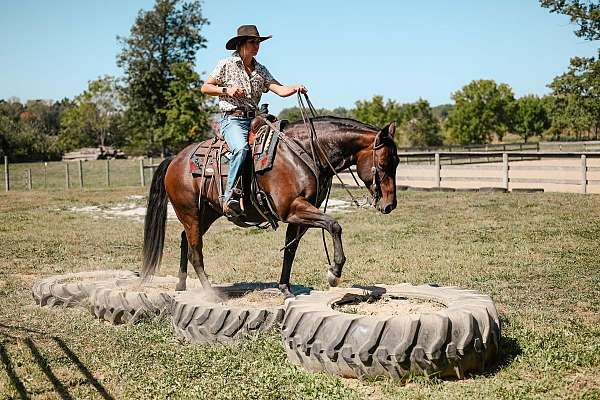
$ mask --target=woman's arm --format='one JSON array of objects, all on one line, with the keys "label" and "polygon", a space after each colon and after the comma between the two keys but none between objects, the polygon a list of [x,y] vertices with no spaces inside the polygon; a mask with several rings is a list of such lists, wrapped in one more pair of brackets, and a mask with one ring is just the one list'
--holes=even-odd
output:
[{"label": "woman's arm", "polygon": [[269,90],[275,93],[281,97],[287,97],[292,95],[298,92],[303,93],[307,93],[307,88],[303,85],[295,85],[287,86],[281,85],[278,81],[274,80],[268,87]]},{"label": "woman's arm", "polygon": [[241,88],[236,86],[226,88],[224,93],[223,91],[223,87],[219,86],[215,78],[209,77],[201,87],[201,92],[207,95],[216,96],[222,96],[226,94],[232,97],[242,97],[245,95],[245,91]]}]

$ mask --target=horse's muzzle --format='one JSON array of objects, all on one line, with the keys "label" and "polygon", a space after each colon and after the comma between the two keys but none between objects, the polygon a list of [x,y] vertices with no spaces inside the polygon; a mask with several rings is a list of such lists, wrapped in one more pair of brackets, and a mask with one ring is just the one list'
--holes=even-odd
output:
[{"label": "horse's muzzle", "polygon": [[388,214],[396,208],[397,202],[395,201],[391,203],[383,204],[380,200],[379,208],[378,206],[379,211],[383,213],[384,214]]}]

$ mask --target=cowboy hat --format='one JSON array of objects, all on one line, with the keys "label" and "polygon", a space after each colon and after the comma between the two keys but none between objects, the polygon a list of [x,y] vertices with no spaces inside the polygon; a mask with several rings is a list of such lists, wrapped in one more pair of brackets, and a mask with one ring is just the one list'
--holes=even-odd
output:
[{"label": "cowboy hat", "polygon": [[236,50],[236,46],[239,40],[247,38],[258,38],[261,42],[268,39],[272,37],[272,35],[264,36],[260,36],[260,35],[255,25],[241,25],[237,30],[237,35],[229,40],[226,44],[226,50]]}]

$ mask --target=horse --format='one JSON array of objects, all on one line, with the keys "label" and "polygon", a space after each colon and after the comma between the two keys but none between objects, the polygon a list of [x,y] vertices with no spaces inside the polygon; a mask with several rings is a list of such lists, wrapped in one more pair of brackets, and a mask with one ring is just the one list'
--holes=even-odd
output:
[{"label": "horse", "polygon": [[[382,129],[348,118],[327,116],[311,118],[316,136],[316,142],[311,143],[311,132],[303,121],[287,124],[282,132],[286,139],[294,141],[308,152],[317,147],[316,165],[309,165],[281,139],[277,145],[276,155],[271,169],[256,175],[256,179],[261,188],[269,194],[279,220],[287,224],[283,262],[278,288],[285,297],[293,297],[290,284],[290,276],[295,255],[300,239],[309,228],[324,228],[333,238],[333,265],[328,266],[327,279],[330,287],[338,286],[346,259],[342,243],[342,228],[336,220],[319,209],[334,174],[355,165],[357,173],[375,200],[374,206],[383,214],[389,214],[397,205],[395,177],[399,159],[394,138],[396,128],[394,121]],[[194,179],[190,172],[189,158],[198,144],[191,144],[178,153],[174,158],[167,158],[156,169],[150,187],[147,212],[145,219],[144,232],[142,278],[153,276],[161,262],[165,233],[167,204],[169,200],[185,230],[181,233],[181,258],[176,291],[186,290],[188,260],[192,265],[204,289],[211,290],[211,285],[205,271],[203,256],[203,237],[214,222],[223,215],[218,189],[205,180],[203,189],[199,178]],[[246,206],[246,221],[253,223],[265,222],[264,217],[250,206]]]}]

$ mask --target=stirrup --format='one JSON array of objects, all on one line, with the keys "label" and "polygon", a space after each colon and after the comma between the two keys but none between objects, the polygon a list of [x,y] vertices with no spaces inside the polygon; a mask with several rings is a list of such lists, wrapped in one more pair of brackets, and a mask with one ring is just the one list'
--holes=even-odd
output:
[{"label": "stirrup", "polygon": [[223,203],[223,211],[226,217],[231,218],[237,218],[244,214],[242,207],[241,206],[241,202],[239,199],[235,198],[230,198],[230,199]]}]

